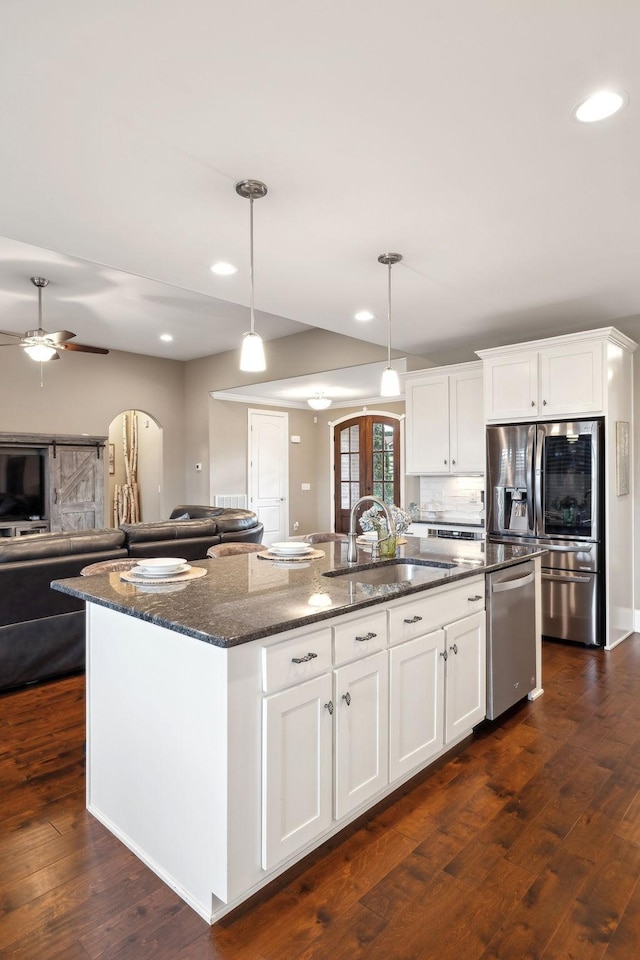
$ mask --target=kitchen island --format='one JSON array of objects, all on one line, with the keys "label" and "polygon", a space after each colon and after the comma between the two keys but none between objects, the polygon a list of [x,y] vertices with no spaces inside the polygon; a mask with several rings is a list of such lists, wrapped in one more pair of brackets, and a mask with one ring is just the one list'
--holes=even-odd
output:
[{"label": "kitchen island", "polygon": [[[191,582],[142,586],[122,581],[117,573],[54,582],[53,587],[87,601],[87,805],[89,810],[209,922],[214,922],[470,734],[485,715],[485,573],[540,556],[539,548],[415,539],[400,548],[397,561],[375,562],[361,549],[356,565],[346,564],[346,544],[323,544],[317,560],[276,562],[252,555],[196,562],[208,574]],[[534,697],[541,693],[539,657]],[[387,582],[375,582],[382,567]]]}]

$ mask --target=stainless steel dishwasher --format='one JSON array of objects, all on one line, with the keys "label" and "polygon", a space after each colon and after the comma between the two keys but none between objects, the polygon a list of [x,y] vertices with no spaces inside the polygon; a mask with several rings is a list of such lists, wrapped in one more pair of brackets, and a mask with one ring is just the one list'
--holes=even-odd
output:
[{"label": "stainless steel dishwasher", "polygon": [[529,693],[536,685],[535,583],[535,567],[531,560],[490,573],[486,579],[487,619],[487,719],[494,719]]}]

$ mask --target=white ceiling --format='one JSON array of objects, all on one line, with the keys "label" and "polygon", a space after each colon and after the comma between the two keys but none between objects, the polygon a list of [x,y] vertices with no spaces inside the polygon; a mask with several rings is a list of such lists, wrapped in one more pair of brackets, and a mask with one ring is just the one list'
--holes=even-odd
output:
[{"label": "white ceiling", "polygon": [[[405,258],[393,271],[393,347],[427,357],[463,346],[480,347],[603,325],[640,313],[640,176],[640,4],[627,0],[395,0],[326,0],[322,3],[197,0],[115,0],[102,4],[27,0],[4,5],[0,38],[1,128],[0,247],[0,329],[21,332],[34,323],[36,296],[28,278],[36,272],[51,279],[44,298],[44,327],[72,329],[80,342],[184,360],[234,348],[248,325],[248,202],[235,195],[235,181],[249,177],[266,181],[270,193],[255,204],[257,330],[270,339],[312,326],[386,344],[386,270],[376,258],[391,249]],[[580,125],[569,116],[572,105],[604,85],[627,91],[629,105],[603,124]],[[241,266],[234,278],[216,278],[207,268],[221,258]],[[365,306],[377,314],[367,325],[352,319]],[[173,344],[159,343],[163,331],[174,334]]]}]

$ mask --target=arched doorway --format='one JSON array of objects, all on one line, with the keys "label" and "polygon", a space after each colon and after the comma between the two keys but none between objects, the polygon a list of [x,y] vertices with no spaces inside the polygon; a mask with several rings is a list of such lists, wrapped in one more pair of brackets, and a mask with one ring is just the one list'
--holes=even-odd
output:
[{"label": "arched doorway", "polygon": [[364,413],[360,415],[343,421],[334,426],[335,528],[337,532],[348,532],[351,508],[362,495],[370,494],[378,497],[386,503],[400,505],[401,501],[400,472],[400,421],[397,417],[380,413]]},{"label": "arched doorway", "polygon": [[163,431],[155,419],[148,412],[137,410],[127,410],[117,415],[112,421],[109,427],[109,467],[108,500],[105,506],[105,522],[112,526],[119,526],[114,511],[114,494],[117,487],[121,487],[127,482],[127,473],[125,463],[124,442],[125,430],[130,447],[132,440],[132,428],[135,423],[135,438],[137,461],[137,472],[139,511],[139,519],[146,521],[159,520],[163,518],[162,507],[162,491]]}]

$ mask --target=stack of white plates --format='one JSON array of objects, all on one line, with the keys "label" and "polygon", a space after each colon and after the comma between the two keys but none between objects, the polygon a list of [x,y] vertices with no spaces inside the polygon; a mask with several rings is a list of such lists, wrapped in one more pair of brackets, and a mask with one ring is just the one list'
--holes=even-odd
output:
[{"label": "stack of white plates", "polygon": [[162,558],[148,558],[139,560],[137,564],[133,569],[134,574],[144,577],[167,577],[184,572],[190,568],[185,559],[181,558],[164,557]]},{"label": "stack of white plates", "polygon": [[285,541],[271,544],[269,548],[269,552],[277,556],[293,558],[306,556],[314,552],[314,547],[311,545],[302,541]]}]

